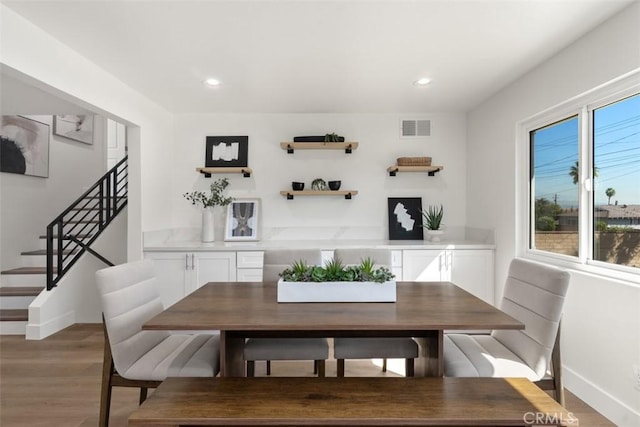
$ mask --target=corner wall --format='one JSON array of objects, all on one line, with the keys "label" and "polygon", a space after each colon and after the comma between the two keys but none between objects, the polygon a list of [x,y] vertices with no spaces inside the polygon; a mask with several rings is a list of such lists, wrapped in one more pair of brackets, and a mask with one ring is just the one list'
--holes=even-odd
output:
[{"label": "corner wall", "polygon": [[[516,231],[517,199],[516,183],[519,168],[527,167],[516,162],[516,124],[524,119],[640,67],[640,3],[637,2],[589,33],[560,53],[508,86],[468,114],[467,179],[467,211],[468,225],[473,227],[496,228],[496,298],[500,299],[509,262],[518,252]],[[564,314],[562,341],[566,386],[589,404],[620,426],[635,426],[640,424],[640,391],[633,389],[632,363],[640,363],[640,286],[576,272],[572,274],[571,286]]]}]

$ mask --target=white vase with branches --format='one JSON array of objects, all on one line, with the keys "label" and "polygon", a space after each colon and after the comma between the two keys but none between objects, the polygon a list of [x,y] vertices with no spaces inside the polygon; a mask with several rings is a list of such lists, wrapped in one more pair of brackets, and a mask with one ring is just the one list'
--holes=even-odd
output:
[{"label": "white vase with branches", "polygon": [[222,178],[213,182],[210,186],[210,190],[209,194],[200,191],[196,191],[189,193],[185,193],[182,195],[194,205],[202,207],[202,217],[201,242],[211,242],[215,241],[215,232],[214,209],[217,205],[223,207],[228,205],[235,199],[222,195],[230,183],[227,178]]}]

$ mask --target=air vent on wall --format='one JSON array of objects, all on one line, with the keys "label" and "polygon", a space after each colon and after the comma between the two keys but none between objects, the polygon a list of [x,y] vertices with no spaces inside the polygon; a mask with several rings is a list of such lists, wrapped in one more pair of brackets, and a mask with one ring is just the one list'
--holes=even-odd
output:
[{"label": "air vent on wall", "polygon": [[408,137],[423,137],[430,136],[430,120],[401,119],[401,137],[405,138]]}]

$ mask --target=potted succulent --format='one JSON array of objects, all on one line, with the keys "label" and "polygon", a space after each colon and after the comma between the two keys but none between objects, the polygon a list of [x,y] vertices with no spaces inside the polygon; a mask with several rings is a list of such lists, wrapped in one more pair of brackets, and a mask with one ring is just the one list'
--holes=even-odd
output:
[{"label": "potted succulent", "polygon": [[340,259],[331,259],[323,266],[307,265],[305,261],[300,260],[295,262],[280,274],[281,278],[278,283],[278,302],[396,302],[396,285],[393,274],[385,267],[376,267],[374,261],[369,258],[364,258],[359,265],[345,266]]},{"label": "potted succulent", "polygon": [[443,211],[443,207],[441,204],[439,207],[431,205],[427,209],[422,211],[423,223],[423,227],[425,228],[428,235],[431,236],[430,240],[434,242],[440,242],[440,237],[443,233],[442,227]]},{"label": "potted succulent", "polygon": [[196,191],[189,193],[184,193],[183,196],[194,205],[202,207],[202,221],[201,240],[204,242],[211,242],[215,240],[214,225],[214,209],[217,205],[223,207],[229,205],[234,199],[231,197],[227,197],[223,194],[229,183],[228,178],[222,178],[213,182],[210,186],[209,195],[201,191]]},{"label": "potted succulent", "polygon": [[312,181],[312,185],[311,186],[313,190],[326,190],[327,188],[327,184],[325,180],[321,178],[317,178]]}]

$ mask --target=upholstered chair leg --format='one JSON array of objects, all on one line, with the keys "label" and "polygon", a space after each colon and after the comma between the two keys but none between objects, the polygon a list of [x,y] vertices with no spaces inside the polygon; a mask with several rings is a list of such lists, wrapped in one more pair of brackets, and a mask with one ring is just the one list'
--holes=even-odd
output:
[{"label": "upholstered chair leg", "polygon": [[105,332],[105,343],[103,361],[101,392],[99,423],[99,427],[108,427],[110,408],[112,389],[112,378],[115,371],[108,338],[103,322],[103,328]]},{"label": "upholstered chair leg", "polygon": [[254,377],[255,375],[255,361],[246,361],[247,378],[248,377]]},{"label": "upholstered chair leg", "polygon": [[140,390],[139,403],[140,405],[146,400],[148,392],[148,389],[145,387],[141,387]]},{"label": "upholstered chair leg", "polygon": [[554,398],[561,406],[565,407],[565,398],[562,374],[562,367],[560,345],[560,324],[559,326],[551,356],[551,368],[553,376],[554,392]]},{"label": "upholstered chair leg", "polygon": [[405,376],[408,377],[414,377],[415,373],[414,372],[414,359],[412,358],[408,358],[406,359],[405,360]]},{"label": "upholstered chair leg", "polygon": [[314,364],[317,368],[317,376],[320,377],[325,377],[325,361],[323,360],[317,360],[313,362],[315,363]]},{"label": "upholstered chair leg", "polygon": [[383,372],[387,372],[387,358],[383,358],[382,371]]},{"label": "upholstered chair leg", "polygon": [[337,359],[337,377],[344,377],[345,375],[345,360],[343,359]]}]

